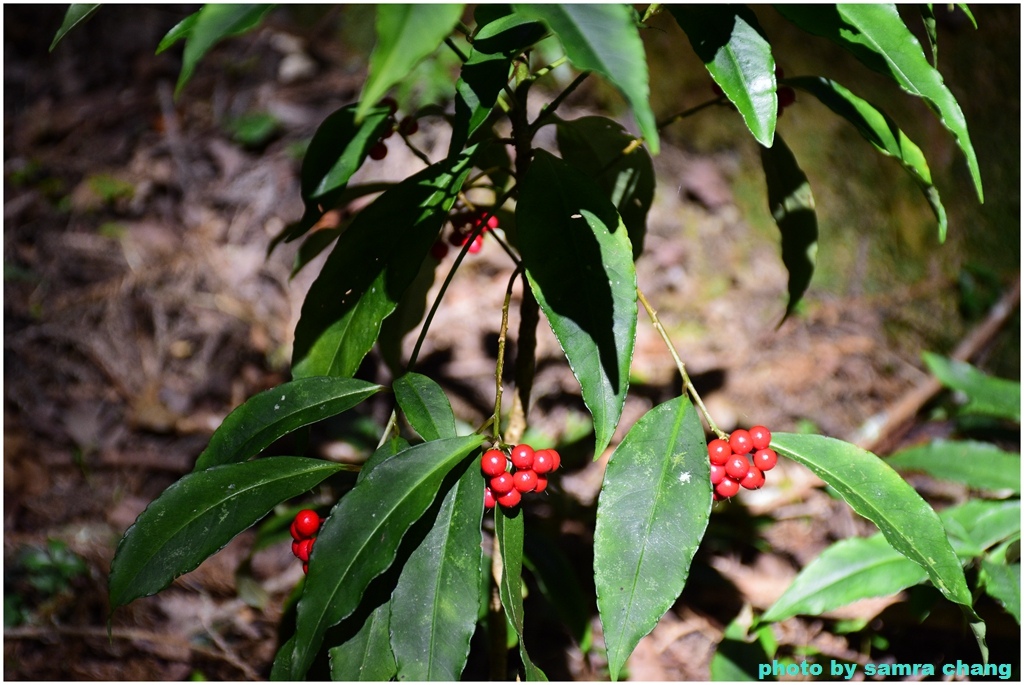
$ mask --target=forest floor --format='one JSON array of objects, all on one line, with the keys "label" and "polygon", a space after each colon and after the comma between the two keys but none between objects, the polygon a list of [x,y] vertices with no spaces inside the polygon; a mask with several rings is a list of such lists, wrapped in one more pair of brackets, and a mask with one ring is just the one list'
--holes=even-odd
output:
[{"label": "forest floor", "polygon": [[[173,98],[177,59],[151,52],[175,17],[131,8],[132,35],[109,40],[122,24],[98,17],[49,56],[45,50],[63,8],[5,8],[4,204],[4,452],[5,680],[157,680],[266,678],[276,649],[281,605],[302,574],[284,542],[254,552],[249,532],[159,594],[117,611],[108,640],[106,576],[118,539],[151,500],[187,471],[222,418],[248,397],[287,380],[292,330],[322,257],[291,277],[295,243],[266,253],[273,237],[301,214],[296,148],[332,110],[357,98],[363,74],[316,33],[278,23],[215,50],[177,103]],[[641,287],[657,309],[713,415],[724,430],[761,423],[780,431],[812,430],[855,442],[874,439],[864,428],[928,378],[918,357],[925,337],[907,333],[921,317],[945,322],[953,340],[967,332],[941,272],[883,293],[810,291],[807,307],[776,329],[785,305],[786,274],[773,236],[752,230],[733,197],[731,182],[742,159],[736,152],[701,154],[670,144],[654,161],[660,182],[638,271]],[[743,611],[766,609],[790,583],[798,570],[835,540],[874,531],[801,467],[782,463],[766,488],[717,508],[685,593],[628,661],[630,679],[707,680],[711,656],[727,624]],[[500,304],[512,267],[493,240],[459,272],[431,330],[418,369],[440,379],[460,419],[477,426],[490,409]],[[965,640],[956,616],[939,605],[922,627],[900,597],[860,603],[815,619],[793,618],[776,626],[779,645],[837,659],[914,661],[912,633],[954,656]],[[530,430],[544,441],[577,440],[587,420],[577,386],[548,329],[542,323]],[[629,400],[614,445],[647,409],[680,393],[680,376],[656,331],[641,313]],[[553,679],[606,679],[599,657],[583,653],[565,631],[542,625],[550,637],[537,659]],[[572,462],[559,486],[591,515],[605,460]],[[328,459],[365,456],[366,444],[325,433],[314,436],[311,451]],[[358,179],[402,178],[421,163],[395,143],[388,158]],[[239,115],[257,111],[272,114],[277,128],[265,141],[240,143]],[[836,628],[856,623],[886,627],[893,648],[870,653],[861,635]],[[934,503],[963,502],[966,490],[923,481],[916,484]],[[585,551],[587,520],[563,522],[561,543]],[[426,124],[419,139],[429,155],[445,149],[440,133]],[[1016,626],[993,622],[989,640],[1020,643]],[[563,110],[564,117],[589,113],[585,88]],[[365,418],[380,428],[391,407],[369,402]],[[885,436],[885,449],[922,434],[920,426]],[[374,356],[360,373],[386,382],[384,364]]]}]

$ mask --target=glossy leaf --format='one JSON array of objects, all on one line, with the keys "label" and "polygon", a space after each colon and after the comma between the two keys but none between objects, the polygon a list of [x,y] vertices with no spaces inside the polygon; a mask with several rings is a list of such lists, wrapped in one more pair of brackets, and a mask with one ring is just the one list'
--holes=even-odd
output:
[{"label": "glossy leaf", "polygon": [[246,463],[219,466],[188,474],[169,487],[142,512],[120,541],[112,564],[109,581],[110,603],[113,610],[140,597],[151,595],[167,587],[175,578],[196,568],[207,558],[226,545],[233,537],[256,523],[279,503],[309,490],[345,466],[319,460],[288,456],[268,458]]},{"label": "glossy leaf", "polygon": [[839,4],[835,5],[778,5],[777,10],[802,29],[816,35],[823,36],[843,47],[871,69],[890,77],[906,91],[925,100],[957,142],[966,157],[979,200],[984,200],[980,171],[962,110],[940,74],[929,62],[920,43],[902,21],[894,4]]},{"label": "glossy leaf", "polygon": [[207,447],[196,460],[196,471],[224,464],[242,462],[256,455],[276,440],[303,426],[311,424],[350,409],[381,390],[382,386],[354,379],[311,377],[286,383],[253,396],[229,414],[214,433]]},{"label": "glossy leaf", "polygon": [[99,8],[101,4],[73,3],[68,8],[66,12],[62,23],[55,35],[48,50],[52,52],[58,44],[68,32],[91,17]]},{"label": "glossy leaf", "polygon": [[991,444],[973,441],[957,441],[937,440],[928,444],[903,450],[886,459],[890,466],[899,470],[922,471],[936,478],[963,483],[971,487],[994,490],[1009,489],[1018,494],[1021,490],[1021,459],[1019,455],[1003,451]]},{"label": "glossy leaf", "polygon": [[370,681],[385,682],[394,678],[397,673],[397,666],[390,645],[390,603],[384,603],[374,609],[367,618],[362,627],[352,638],[329,650],[331,679],[335,681]]},{"label": "glossy leaf", "polygon": [[160,42],[157,47],[156,54],[160,54],[168,49],[178,42],[185,39],[190,35],[199,15],[199,10],[186,17],[173,27],[168,32]]},{"label": "glossy leaf", "polygon": [[376,32],[377,41],[369,58],[369,72],[365,82],[355,120],[360,122],[372,106],[376,105],[392,86],[408,78],[413,69],[425,58],[437,49],[454,28],[462,15],[463,4],[438,4],[377,4]]},{"label": "glossy leaf", "polygon": [[687,580],[690,564],[706,530],[711,506],[711,486],[706,444],[702,425],[695,409],[684,395],[653,408],[634,425],[609,460],[598,502],[594,547],[594,568],[598,607],[603,627],[611,678],[615,680],[640,639],[650,631],[680,595]]},{"label": "glossy leaf", "polygon": [[619,124],[605,117],[590,116],[567,121],[559,120],[557,127],[557,140],[560,152],[564,160],[593,179],[614,204],[627,230],[631,242],[634,259],[641,254],[645,235],[647,214],[653,201],[655,181],[652,159],[646,149],[640,146],[627,155],[622,154],[634,138]]},{"label": "glossy leaf", "polygon": [[785,84],[805,91],[813,95],[835,113],[850,122],[864,138],[883,154],[894,157],[912,177],[921,189],[938,221],[940,243],[945,240],[947,229],[947,217],[937,189],[932,183],[931,172],[923,153],[917,145],[911,141],[888,115],[834,81],[820,77],[798,77],[785,80]]},{"label": "glossy leaf", "polygon": [[597,72],[610,81],[623,94],[633,111],[641,134],[645,139],[653,155],[658,153],[659,141],[656,123],[649,101],[649,83],[647,63],[643,45],[631,8],[618,4],[515,4],[515,14],[544,22],[558,37],[571,63],[580,70]]},{"label": "glossy leaf", "polygon": [[454,415],[446,395],[439,385],[428,377],[420,374],[409,372],[394,381],[393,388],[398,403],[413,429],[426,441],[457,436]]},{"label": "glossy leaf", "polygon": [[937,68],[938,62],[938,42],[936,18],[934,12],[932,3],[926,3],[920,7],[920,10],[927,40],[931,50],[932,60],[932,65]]},{"label": "glossy leaf", "polygon": [[818,435],[774,434],[772,445],[780,454],[806,466],[830,486],[859,514],[876,524],[892,547],[924,568],[933,584],[949,600],[958,604],[968,618],[983,655],[987,659],[987,648],[984,637],[985,625],[973,610],[971,597],[960,562],[953,550],[936,513],[890,466],[873,454],[846,442]]},{"label": "glossy leaf", "polygon": [[775,62],[770,45],[753,12],[748,7],[737,5],[699,5],[677,4],[666,7],[686,34],[695,52],[704,63],[712,77],[740,113],[747,127],[762,146],[771,147],[774,138],[778,108],[776,89]]},{"label": "glossy leaf", "polygon": [[595,430],[595,458],[599,457],[611,439],[620,418],[627,388],[635,337],[637,314],[635,269],[628,234],[613,205],[596,184],[572,166],[539,149],[522,184],[516,212],[519,246],[528,281],[580,384],[584,401],[593,415]]},{"label": "glossy leaf", "polygon": [[546,681],[547,677],[532,661],[527,652],[523,636],[524,626],[523,591],[522,571],[523,565],[524,517],[521,509],[517,507],[509,514],[501,507],[495,507],[495,535],[498,542],[502,564],[502,575],[498,584],[500,599],[507,618],[518,638],[519,650],[527,681]]},{"label": "glossy leaf", "polygon": [[478,588],[482,558],[481,531],[484,479],[474,460],[454,487],[447,492],[432,528],[405,564],[391,599],[392,624],[391,644],[398,666],[399,680],[428,681],[458,681],[465,666],[479,611],[480,599]]},{"label": "glossy leaf", "polygon": [[289,666],[287,677],[293,680],[303,679],[320,647],[327,629],[339,623],[356,609],[369,582],[386,570],[395,559],[399,543],[411,525],[419,519],[432,503],[442,482],[449,472],[480,445],[484,438],[475,435],[425,443],[408,448],[377,464],[370,473],[340,500],[322,526],[311,556],[303,596],[298,605],[295,639],[290,654],[276,657]]},{"label": "glossy leaf", "polygon": [[361,212],[339,239],[306,297],[295,333],[292,375],[299,377],[319,375],[352,376],[378,337],[382,320],[392,312],[417,273],[435,239],[470,169],[472,148],[461,155],[432,165],[385,192]]},{"label": "glossy leaf", "polygon": [[792,313],[809,285],[815,267],[818,244],[818,230],[814,199],[807,177],[800,168],[781,135],[776,135],[771,148],[759,148],[767,185],[769,209],[781,233],[782,260],[789,274],[788,283],[789,298],[783,320]]},{"label": "glossy leaf", "polygon": [[1020,424],[1021,393],[1020,383],[989,376],[968,363],[943,357],[934,353],[924,352],[922,356],[929,369],[944,386],[960,391],[967,395],[969,401],[962,411],[969,414],[978,414],[1011,420]]},{"label": "glossy leaf", "polygon": [[1021,583],[1020,562],[1009,564],[1003,559],[986,558],[981,560],[981,567],[980,580],[986,592],[1009,612],[1020,625],[1021,618]]},{"label": "glossy leaf", "polygon": [[[276,6],[271,4],[225,4],[207,3],[199,10],[189,28],[184,49],[182,66],[175,90],[175,95],[179,94],[191,77],[198,63],[215,44],[228,37],[244,34],[259,25],[267,13]],[[181,23],[171,31],[181,31]]]},{"label": "glossy leaf", "polygon": [[996,544],[1019,534],[1021,529],[1021,504],[1019,499],[998,501],[972,499],[960,505],[944,510],[940,515],[954,548],[959,554],[969,556],[979,556],[990,547]]}]

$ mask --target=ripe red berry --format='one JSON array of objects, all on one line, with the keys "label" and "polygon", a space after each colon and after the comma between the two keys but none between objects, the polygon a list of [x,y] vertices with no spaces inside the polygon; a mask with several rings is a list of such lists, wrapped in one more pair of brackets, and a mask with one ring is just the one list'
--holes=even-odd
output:
[{"label": "ripe red berry", "polygon": [[481,233],[474,238],[473,242],[469,247],[468,252],[472,254],[478,253],[482,249],[483,243],[483,234]]},{"label": "ripe red berry", "polygon": [[499,495],[499,501],[501,495],[505,495],[514,489],[513,475],[506,472],[504,472],[490,479],[490,489],[497,495]]},{"label": "ripe red berry", "polygon": [[755,466],[750,466],[748,472],[740,482],[741,486],[747,489],[754,490],[761,488],[765,482],[765,478],[762,471]]},{"label": "ripe red berry", "polygon": [[546,474],[554,470],[554,458],[550,455],[551,450],[537,450],[534,455],[532,469],[538,474]]},{"label": "ripe red berry", "polygon": [[738,429],[731,434],[729,440],[729,444],[734,455],[747,455],[751,450],[752,446],[750,433],[746,430],[742,429]]},{"label": "ripe red berry", "polygon": [[537,475],[533,470],[528,469],[517,471],[513,476],[513,482],[515,489],[523,493],[532,492],[535,488],[537,484]]},{"label": "ripe red berry", "polygon": [[711,463],[724,466],[728,460],[732,455],[732,450],[727,441],[717,438],[708,443],[708,452]]},{"label": "ripe red berry", "polygon": [[506,508],[512,508],[518,505],[521,500],[521,492],[513,488],[511,491],[497,498],[497,503]]},{"label": "ripe red berry", "polygon": [[449,248],[444,242],[439,240],[434,242],[430,250],[430,254],[435,260],[440,261],[444,259],[448,252]]},{"label": "ripe red berry", "polygon": [[507,468],[507,464],[505,454],[499,450],[495,449],[485,451],[481,458],[481,470],[486,476],[493,477],[506,472]]},{"label": "ripe red berry", "polygon": [[293,520],[290,526],[290,534],[294,541],[299,541],[304,537],[297,531],[295,519]]},{"label": "ripe red berry", "polygon": [[300,539],[312,537],[319,530],[321,519],[314,510],[306,509],[299,512],[294,519],[295,530],[298,534]]},{"label": "ripe red berry", "polygon": [[496,502],[496,499],[494,494],[490,487],[485,486],[484,497],[484,503],[485,509],[490,509],[494,507]]},{"label": "ripe red berry", "polygon": [[309,558],[315,538],[309,538],[298,543],[298,548],[295,555],[303,562],[308,562]]},{"label": "ripe red berry", "polygon": [[304,574],[308,574],[308,567],[309,569],[308,563],[303,563],[302,569]]},{"label": "ripe red berry", "polygon": [[553,449],[548,449],[547,451],[553,459],[553,465],[551,469],[552,472],[558,469],[560,466],[561,461],[559,453]]},{"label": "ripe red berry", "polygon": [[548,478],[543,475],[537,475],[537,482],[535,487],[534,492],[540,493],[544,491],[548,484]]},{"label": "ripe red berry", "polygon": [[788,86],[783,86],[777,89],[778,107],[779,112],[795,103],[796,99],[796,94],[793,88]]},{"label": "ripe red berry", "polygon": [[399,130],[402,135],[409,136],[418,132],[418,123],[417,119],[411,116],[405,116],[399,124]]},{"label": "ripe red berry", "polygon": [[771,433],[764,425],[758,425],[753,427],[749,430],[753,450],[759,450],[767,448],[769,446],[771,439]]},{"label": "ripe red berry", "polygon": [[763,472],[769,471],[777,465],[777,453],[773,450],[769,448],[756,451],[753,458],[754,465]]},{"label": "ripe red berry", "polygon": [[492,214],[492,215],[488,217],[486,224],[486,229],[496,229],[499,225],[499,221],[496,215]]},{"label": "ripe red berry", "polygon": [[387,156],[388,150],[386,145],[383,140],[380,140],[370,149],[369,154],[370,158],[376,161],[382,160]]},{"label": "ripe red berry", "polygon": [[299,547],[302,541],[298,540],[293,540],[291,547],[292,552],[294,556],[298,557],[299,553]]},{"label": "ripe red berry", "polygon": [[511,463],[518,469],[532,469],[535,461],[535,453],[532,447],[527,444],[520,444],[513,447],[511,451]]},{"label": "ripe red berry", "polygon": [[745,456],[733,456],[727,463],[724,468],[726,475],[734,480],[739,481],[745,477],[750,467],[750,465]]},{"label": "ripe red berry", "polygon": [[726,472],[723,466],[712,463],[710,466],[710,479],[712,484],[716,485],[722,481],[722,479],[726,477]]},{"label": "ripe red berry", "polygon": [[738,482],[726,476],[719,484],[715,486],[715,492],[721,497],[727,499],[737,494],[739,490],[740,486]]}]

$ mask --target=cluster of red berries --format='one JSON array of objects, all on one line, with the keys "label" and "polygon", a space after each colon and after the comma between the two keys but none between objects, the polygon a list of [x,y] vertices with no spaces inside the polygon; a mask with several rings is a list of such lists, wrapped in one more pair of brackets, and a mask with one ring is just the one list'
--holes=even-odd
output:
[{"label": "cluster of red berries", "polygon": [[[730,434],[728,441],[718,438],[708,442],[708,451],[710,462],[710,480],[714,487],[714,501],[721,501],[737,494],[741,486],[751,490],[761,488],[765,482],[765,473],[776,466],[778,457],[776,452],[770,448],[771,434],[766,427],[758,425],[749,430],[739,429]],[[749,462],[747,456],[753,450],[752,464]]]},{"label": "cluster of red berries", "polygon": [[[513,447],[509,456],[499,449],[488,449],[481,457],[481,469],[488,481],[484,494],[485,508],[491,509],[497,504],[507,509],[515,508],[520,502],[522,495],[529,492],[543,492],[548,486],[548,474],[557,470],[561,462],[559,453],[552,449],[535,450],[528,444],[520,444]],[[509,471],[509,462],[513,468]]]},{"label": "cluster of red berries", "polygon": [[[777,117],[783,114],[784,109],[795,103],[796,99],[796,95],[795,90],[791,87],[783,85],[777,88],[777,100],[778,104]],[[715,96],[722,97],[725,93],[717,83],[712,82],[711,86]],[[777,81],[785,78],[784,70],[780,67],[776,65],[775,74]],[[735,108],[731,103],[731,107]]]},{"label": "cluster of red berries", "polygon": [[[458,247],[464,246],[472,234],[479,226],[484,225],[468,248],[469,253],[477,253],[482,249],[484,234],[489,230],[498,228],[499,222],[495,214],[488,215],[486,209],[466,212],[459,212],[451,215],[450,219],[453,229],[447,240],[452,245]],[[448,247],[444,242],[437,240],[431,248],[431,255],[439,261],[447,255]]]},{"label": "cluster of red berries", "polygon": [[299,512],[294,519],[290,527],[290,532],[293,539],[292,552],[303,564],[303,572],[308,574],[308,563],[312,548],[321,524],[321,519],[315,511],[306,509]]},{"label": "cluster of red berries", "polygon": [[411,116],[404,117],[400,122],[396,122],[397,102],[392,98],[386,97],[382,99],[381,104],[389,107],[390,113],[389,118],[391,125],[370,149],[368,154],[371,159],[378,161],[384,159],[389,151],[384,141],[392,135],[396,130],[404,136],[410,136],[414,134],[418,131],[418,123],[417,119]]}]

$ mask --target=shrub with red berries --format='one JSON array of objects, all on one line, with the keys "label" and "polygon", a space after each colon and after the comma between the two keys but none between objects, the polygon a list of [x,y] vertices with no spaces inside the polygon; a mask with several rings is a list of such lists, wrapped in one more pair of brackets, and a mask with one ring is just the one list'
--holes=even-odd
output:
[{"label": "shrub with red berries", "polygon": [[308,563],[311,551],[322,522],[319,516],[314,510],[304,509],[296,515],[290,527],[290,532],[293,539],[292,546],[292,552],[302,563],[303,572],[308,574]]},{"label": "shrub with red berries", "polygon": [[508,455],[500,449],[492,449],[485,451],[480,460],[481,470],[488,481],[484,494],[485,508],[491,509],[497,504],[507,509],[513,508],[519,504],[523,495],[530,492],[542,492],[547,488],[549,474],[557,469],[560,464],[560,455],[553,449],[534,450],[529,444],[518,444],[513,447]]},{"label": "shrub with red berries", "polygon": [[736,495],[741,487],[752,490],[762,488],[765,482],[765,473],[775,467],[778,455],[769,447],[771,440],[771,433],[766,427],[758,425],[749,430],[739,429],[733,432],[726,440],[719,438],[711,440],[708,444],[708,452],[710,463],[710,479],[714,489],[714,501],[720,501]]}]

